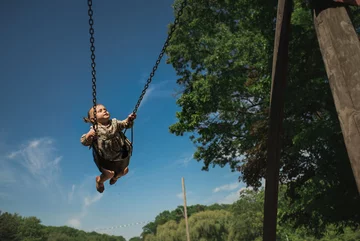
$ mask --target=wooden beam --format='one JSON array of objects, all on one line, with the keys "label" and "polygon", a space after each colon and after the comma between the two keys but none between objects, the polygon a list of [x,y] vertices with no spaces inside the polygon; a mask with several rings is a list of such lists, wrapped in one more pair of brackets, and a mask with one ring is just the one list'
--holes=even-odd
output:
[{"label": "wooden beam", "polygon": [[360,193],[360,43],[352,23],[350,19],[346,7],[337,5],[337,7],[333,6],[315,6],[313,13],[315,27],[323,59],[326,69],[334,101],[351,165],[359,193]]},{"label": "wooden beam", "polygon": [[270,110],[270,116],[269,131],[267,147],[267,165],[265,191],[264,214],[263,241],[275,241],[276,237],[278,192],[279,172],[279,164],[281,148],[281,137],[283,118],[284,97],[288,68],[288,48],[290,23],[292,8],[292,0],[279,0],[278,3],[276,25],[273,60],[272,79]]}]

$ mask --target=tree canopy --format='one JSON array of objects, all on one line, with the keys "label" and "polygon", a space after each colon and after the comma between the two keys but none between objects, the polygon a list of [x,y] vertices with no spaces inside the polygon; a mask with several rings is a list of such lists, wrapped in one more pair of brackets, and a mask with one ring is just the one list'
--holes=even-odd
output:
[{"label": "tree canopy", "polygon": [[[203,209],[196,211],[195,206],[189,206],[193,211],[188,219],[189,226],[190,240],[203,241],[261,241],[262,237],[264,212],[263,208],[264,194],[264,189],[258,191],[252,190],[245,190],[241,192],[238,200],[231,205],[221,206],[203,206]],[[277,240],[282,241],[288,240],[297,241],[313,241],[317,240],[324,241],[354,241],[360,239],[360,228],[353,230],[349,227],[344,228],[342,233],[337,232],[333,225],[328,225],[325,229],[324,234],[322,238],[318,238],[308,233],[306,228],[293,228],[290,222],[278,223]],[[142,235],[144,241],[186,241],[186,227],[184,217],[175,220],[173,216],[169,215],[160,223],[154,222],[155,231],[151,233],[145,231]],[[284,197],[286,186],[281,186],[279,198],[279,212],[284,213],[289,207],[289,202]],[[174,210],[161,212],[154,220],[159,220],[159,217],[164,217],[163,213],[174,214],[179,207]],[[145,226],[142,230],[147,230]]]},{"label": "tree canopy", "polygon": [[[190,134],[190,138],[197,147],[193,158],[204,164],[202,170],[208,171],[210,167],[229,165],[232,170],[240,172],[239,180],[254,188],[260,187],[261,179],[265,177],[267,136],[273,49],[274,43],[276,8],[271,1],[257,0],[223,0],[219,1],[205,0],[189,0],[176,31],[167,50],[168,59],[167,63],[171,64],[179,77],[177,81],[180,88],[177,103],[182,109],[176,113],[177,122],[170,126],[170,132],[176,135]],[[281,216],[284,220],[292,220],[296,226],[306,226],[320,236],[328,224],[356,226],[360,221],[360,200],[347,154],[337,115],[312,20],[311,9],[306,5],[306,1],[295,0],[291,23],[291,37],[289,47],[289,63],[282,143],[280,181],[287,184],[287,196],[291,201],[291,208]],[[360,24],[359,8],[351,8],[353,24],[358,31]],[[174,7],[176,12],[181,1],[175,0]]]},{"label": "tree canopy", "polygon": [[112,236],[104,234],[100,234],[95,232],[86,232],[69,227],[65,226],[59,227],[48,226],[42,225],[40,219],[33,217],[23,217],[17,214],[12,214],[5,212],[0,214],[0,240],[3,241],[126,241],[125,237],[119,236]]},{"label": "tree canopy", "polygon": [[[189,231],[191,240],[202,241],[261,241],[262,237],[264,212],[263,208],[264,196],[264,189],[260,188],[258,191],[246,189],[239,193],[239,199],[232,204],[223,205],[219,204],[214,204],[209,206],[201,205],[193,205],[188,207],[188,215]],[[48,226],[42,225],[40,220],[35,217],[22,217],[16,213],[12,214],[6,212],[0,214],[0,240],[9,241],[82,241],[127,241],[122,236],[113,236],[91,232],[86,232],[65,226],[59,227]],[[181,205],[172,210],[164,210],[155,217],[154,221],[148,224],[143,227],[143,233],[138,237],[132,237],[129,241],[186,241],[186,228],[184,216],[181,211]],[[306,228],[294,228],[291,221],[283,222],[278,221],[277,241],[284,241],[290,240],[295,241],[313,241],[317,240],[322,241],[357,241],[360,237],[360,227],[352,228],[349,226],[344,227],[343,232],[339,232],[334,225],[327,225],[321,239],[311,234]],[[286,186],[280,186],[279,205],[279,214],[286,213],[291,206],[289,200],[285,198]]]}]

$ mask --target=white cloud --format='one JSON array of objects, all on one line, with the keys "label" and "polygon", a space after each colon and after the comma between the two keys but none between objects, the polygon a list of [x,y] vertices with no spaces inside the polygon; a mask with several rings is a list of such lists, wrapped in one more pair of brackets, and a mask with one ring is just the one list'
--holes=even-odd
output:
[{"label": "white cloud", "polygon": [[143,98],[139,107],[139,110],[149,99],[153,98],[156,98],[171,97],[172,92],[168,89],[166,89],[166,87],[170,82],[170,80],[166,80],[156,83],[151,83],[146,92]]},{"label": "white cloud", "polygon": [[[1,178],[0,187],[0,200],[17,198],[23,191],[28,190],[36,196],[40,196],[49,203],[53,203],[53,207],[57,211],[64,210],[69,210],[69,205],[73,206],[79,210],[78,213],[69,213],[68,219],[65,219],[63,224],[77,228],[81,227],[83,221],[89,213],[91,207],[102,198],[102,194],[96,193],[94,175],[82,179],[82,182],[64,186],[61,182],[61,155],[58,155],[54,140],[50,138],[38,138],[25,142],[16,149],[12,149],[8,147],[4,150],[0,138],[0,174]],[[7,188],[8,184],[13,187]]]},{"label": "white cloud", "polygon": [[238,190],[238,191],[230,193],[230,194],[226,196],[222,199],[217,202],[217,203],[222,204],[231,204],[238,200],[240,196],[240,190]]},{"label": "white cloud", "polygon": [[94,184],[96,183],[89,180],[94,180],[93,177],[89,177],[84,180],[82,184],[78,185],[77,189],[74,184],[73,186],[73,190],[77,190],[72,198],[76,203],[76,201],[80,202],[81,207],[79,213],[75,214],[72,214],[68,220],[67,220],[66,224],[75,228],[77,228],[81,227],[82,223],[82,221],[87,215],[91,206],[95,203],[99,201],[103,196],[103,194],[101,194],[95,191],[95,193],[91,195],[89,189],[88,189],[91,185],[92,194],[94,190]]},{"label": "white cloud", "polygon": [[103,195],[99,194],[101,193],[95,193],[97,194],[92,197],[85,197],[84,200],[84,208],[86,208],[90,206],[92,204],[98,201],[102,198]]},{"label": "white cloud", "polygon": [[74,219],[69,219],[67,223],[68,226],[76,228],[80,228],[81,227],[81,223],[79,219],[73,218]]},{"label": "white cloud", "polygon": [[58,178],[61,171],[59,163],[62,157],[54,154],[56,150],[53,145],[53,140],[49,138],[40,138],[28,142],[28,143],[18,150],[14,151],[6,156],[13,162],[7,164],[9,165],[13,164],[14,165],[19,164],[25,168],[25,173],[30,175],[37,183],[40,183],[47,187],[56,182]]},{"label": "white cloud", "polygon": [[183,161],[184,166],[187,166],[189,162],[193,159],[191,155],[190,157],[184,158]]},{"label": "white cloud", "polygon": [[68,202],[70,203],[73,199],[73,197],[76,186],[75,186],[73,183],[72,188],[68,195]]},{"label": "white cloud", "polygon": [[10,155],[9,153],[7,157],[10,159],[16,158],[15,157],[19,154],[21,154],[21,151],[13,151],[15,152],[11,152]]},{"label": "white cloud", "polygon": [[214,189],[213,190],[214,194],[215,193],[222,191],[230,191],[235,189],[239,187],[240,186],[240,182],[236,182],[228,184],[218,187],[217,187]]},{"label": "white cloud", "polygon": [[240,197],[240,192],[247,189],[251,189],[253,188],[249,188],[243,187],[241,188],[236,191],[232,192],[223,198],[218,201],[217,203],[222,204],[231,204],[237,201]]},{"label": "white cloud", "polygon": [[146,91],[146,92],[142,100],[138,109],[139,109],[147,102],[150,97],[150,96],[154,90],[156,88],[152,87],[149,87]]},{"label": "white cloud", "polygon": [[173,164],[178,165],[185,167],[189,166],[188,165],[191,161],[192,159],[193,161],[193,155],[191,154],[186,154],[181,158],[180,158],[173,162]]}]

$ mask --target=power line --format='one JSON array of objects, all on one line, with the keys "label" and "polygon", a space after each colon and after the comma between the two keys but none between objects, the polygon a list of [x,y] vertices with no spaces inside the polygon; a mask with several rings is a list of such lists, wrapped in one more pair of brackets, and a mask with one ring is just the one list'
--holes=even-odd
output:
[{"label": "power line", "polygon": [[138,222],[126,224],[115,226],[104,228],[97,228],[93,230],[95,231],[110,230],[119,228],[123,228],[132,226],[142,224],[146,224],[152,221],[144,221],[142,222]]}]

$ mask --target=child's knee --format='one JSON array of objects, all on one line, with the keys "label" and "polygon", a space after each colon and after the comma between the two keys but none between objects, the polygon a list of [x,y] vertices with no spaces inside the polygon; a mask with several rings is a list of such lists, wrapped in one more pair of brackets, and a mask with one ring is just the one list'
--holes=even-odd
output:
[{"label": "child's knee", "polygon": [[114,175],[114,171],[107,170],[103,172],[103,173],[107,179],[110,178],[112,178]]}]

